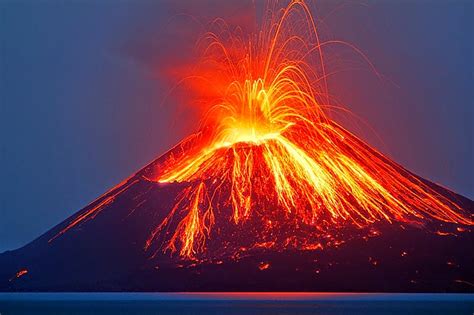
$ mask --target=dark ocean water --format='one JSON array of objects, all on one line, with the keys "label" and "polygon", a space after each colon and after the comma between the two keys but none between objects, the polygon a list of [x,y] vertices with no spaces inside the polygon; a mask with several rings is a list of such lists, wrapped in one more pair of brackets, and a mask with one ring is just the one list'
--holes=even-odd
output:
[{"label": "dark ocean water", "polygon": [[279,314],[323,314],[327,315],[344,314],[362,314],[366,315],[375,314],[461,314],[474,315],[474,294],[391,294],[341,293],[0,293],[0,315],[29,314],[67,315],[82,314],[105,314],[109,315],[128,314],[139,314],[143,315],[160,314]]}]

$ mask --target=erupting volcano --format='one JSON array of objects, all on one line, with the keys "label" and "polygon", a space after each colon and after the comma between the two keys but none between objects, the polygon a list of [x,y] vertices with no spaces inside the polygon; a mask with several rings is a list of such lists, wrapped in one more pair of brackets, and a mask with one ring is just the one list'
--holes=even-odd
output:
[{"label": "erupting volcano", "polygon": [[[234,271],[228,273],[238,279],[254,262],[261,273],[273,267],[275,261],[289,262],[294,254],[304,267],[317,274],[328,265],[339,264],[338,259],[354,259],[352,269],[367,273],[360,265],[361,252],[378,253],[385,252],[384,247],[397,247],[397,257],[407,256],[403,246],[412,246],[409,235],[427,246],[436,238],[440,248],[446,248],[458,241],[460,250],[449,257],[465,253],[456,264],[466,267],[474,260],[466,251],[472,244],[473,202],[416,176],[366,144],[331,118],[332,108],[328,89],[324,50],[327,45],[348,45],[338,41],[321,41],[309,7],[304,2],[294,0],[285,8],[268,7],[257,32],[246,34],[239,28],[230,27],[218,18],[198,43],[202,53],[200,60],[179,84],[195,95],[193,104],[203,116],[197,131],[145,168],[114,188],[67,221],[34,242],[41,251],[65,249],[79,237],[102,244],[98,247],[119,253],[118,239],[129,239],[126,248],[133,247],[131,254],[147,262],[136,266],[136,259],[128,265],[127,270],[155,270],[202,266],[198,274],[212,275],[211,267],[230,262]],[[442,280],[434,290],[445,290],[454,283],[469,286],[473,279],[471,270],[460,268],[452,278]],[[404,284],[394,284],[392,288],[378,283],[371,287],[341,286],[350,290],[399,290]],[[22,254],[9,253],[23,258],[11,264],[13,271],[35,269]],[[300,283],[302,289],[333,289],[323,281],[313,285]],[[240,288],[229,284],[220,285],[183,287],[187,289]],[[282,281],[284,290],[298,288],[297,277],[295,283]],[[378,264],[377,258],[362,254],[372,267]],[[388,236],[376,245],[366,245],[383,235]],[[175,289],[181,286],[160,284],[157,288]],[[111,285],[106,288],[123,288],[124,278],[119,277],[121,285]],[[52,268],[51,263],[44,263],[38,271]],[[14,285],[22,279],[12,280],[10,273],[8,286]],[[24,277],[34,277],[34,272],[23,272]],[[113,257],[126,260],[126,252]],[[106,220],[120,223],[112,228]],[[110,232],[96,235],[102,227]],[[411,274],[403,279],[416,282]],[[280,273],[291,273],[280,266]],[[323,252],[327,252],[328,261],[324,261]],[[103,272],[96,268],[95,276]],[[239,262],[246,265],[242,268],[237,266]],[[442,256],[430,260],[446,259]],[[113,234],[128,234],[122,237]]]}]

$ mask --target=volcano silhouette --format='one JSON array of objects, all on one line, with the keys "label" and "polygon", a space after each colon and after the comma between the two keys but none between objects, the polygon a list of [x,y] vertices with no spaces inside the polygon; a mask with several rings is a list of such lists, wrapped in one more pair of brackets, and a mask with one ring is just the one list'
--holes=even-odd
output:
[{"label": "volcano silhouette", "polygon": [[346,113],[332,98],[328,90],[327,77],[340,71],[339,66],[330,71],[325,64],[323,48],[329,45],[345,45],[341,40],[322,41],[309,6],[303,1],[291,1],[285,8],[277,1],[270,1],[247,35],[246,27],[234,26],[217,17],[196,44],[196,65],[181,65],[168,73],[179,77],[175,87],[191,97],[182,104],[190,107],[201,118],[195,132],[172,149],[45,234],[22,248],[0,254],[0,291],[257,291],[468,292],[474,290],[474,253],[473,248],[474,202],[413,174],[364,143],[333,120],[333,113]]},{"label": "volcano silhouette", "polygon": [[[262,218],[258,211],[243,224],[233,224],[226,215],[216,215],[215,226],[206,244],[206,256],[192,259],[162,250],[160,241],[170,232],[165,229],[146,250],[145,245],[159,222],[166,219],[185,183],[159,183],[150,179],[163,162],[183,150],[183,145],[178,145],[40,237],[23,247],[0,255],[0,291],[347,291],[370,292],[474,292],[474,267],[473,235],[470,227],[434,220],[412,223],[378,221],[366,227],[349,226],[325,230],[312,246],[298,247],[285,246],[284,242],[304,238],[308,231],[302,226],[297,228],[283,223],[269,235],[263,235]],[[474,202],[426,180],[416,177],[445,198],[456,202],[472,217]],[[403,173],[414,175],[372,149],[367,149]],[[225,205],[224,196],[213,201]],[[277,245],[265,246],[270,239]],[[221,211],[231,211],[224,206]]]}]

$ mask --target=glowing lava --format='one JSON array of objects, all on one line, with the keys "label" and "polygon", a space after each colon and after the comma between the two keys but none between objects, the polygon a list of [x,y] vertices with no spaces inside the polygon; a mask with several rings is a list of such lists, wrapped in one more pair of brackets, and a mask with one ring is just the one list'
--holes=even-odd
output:
[{"label": "glowing lava", "polygon": [[[247,248],[293,248],[305,250],[322,250],[321,238],[332,237],[334,247],[345,241],[336,239],[327,233],[350,227],[361,229],[379,221],[404,223],[425,222],[433,220],[472,226],[473,220],[456,202],[436,192],[432,187],[367,145],[328,117],[330,107],[322,48],[331,42],[321,42],[310,10],[303,1],[293,1],[284,9],[268,8],[258,31],[245,37],[240,29],[230,29],[220,18],[213,23],[214,30],[206,34],[200,42],[203,52],[202,59],[185,81],[196,94],[196,102],[204,113],[199,130],[184,141],[158,165],[151,180],[164,185],[176,185],[181,190],[173,207],[163,221],[157,223],[145,245],[146,250],[158,242],[158,252],[179,252],[181,257],[192,258],[207,253],[209,240],[225,238],[223,229],[237,231],[217,246],[219,250],[229,250],[229,255],[234,255],[237,247],[241,252]],[[239,233],[246,236],[245,248],[234,239]],[[77,220],[83,220],[96,215],[91,212],[100,211],[100,205]],[[78,224],[76,219],[59,234]]]},{"label": "glowing lava", "polygon": [[[327,117],[324,109],[327,104],[326,73],[323,61],[322,46],[309,8],[302,1],[293,1],[283,10],[270,10],[259,32],[247,37],[230,30],[219,19],[217,32],[208,32],[203,40],[206,46],[202,62],[193,78],[207,82],[206,95],[201,104],[207,111],[200,130],[180,156],[171,158],[160,166],[156,180],[162,183],[182,182],[187,184],[173,210],[151,235],[146,247],[166,227],[178,211],[187,211],[164,248],[175,252],[179,246],[180,255],[190,257],[205,250],[206,239],[211,235],[216,216],[223,205],[215,202],[216,196],[228,198],[232,209],[232,221],[237,225],[251,218],[253,213],[262,210],[262,201],[276,199],[273,209],[268,209],[267,218],[284,217],[295,222],[295,227],[302,224],[320,228],[326,225],[339,226],[350,223],[360,227],[380,220],[404,222],[432,218],[443,221],[472,225],[472,220],[462,214],[462,209],[398,166],[370,148]],[[264,227],[276,230],[281,227]],[[209,88],[216,94],[210,96]]]}]

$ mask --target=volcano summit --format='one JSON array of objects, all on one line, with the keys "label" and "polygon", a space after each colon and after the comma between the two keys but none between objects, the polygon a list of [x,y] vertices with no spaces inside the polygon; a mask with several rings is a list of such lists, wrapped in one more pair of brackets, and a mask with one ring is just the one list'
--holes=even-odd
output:
[{"label": "volcano summit", "polygon": [[293,1],[284,9],[270,8],[257,32],[243,36],[241,29],[231,29],[221,20],[216,20],[198,43],[203,52],[200,61],[180,83],[196,94],[195,104],[203,114],[198,130],[162,156],[35,241],[16,251],[4,253],[0,258],[0,288],[4,290],[68,290],[185,291],[196,290],[257,291],[470,291],[474,290],[472,232],[474,203],[413,174],[369,146],[330,118],[331,105],[326,81],[328,74],[324,64],[323,46],[342,42],[321,42],[309,9],[303,1]]}]

